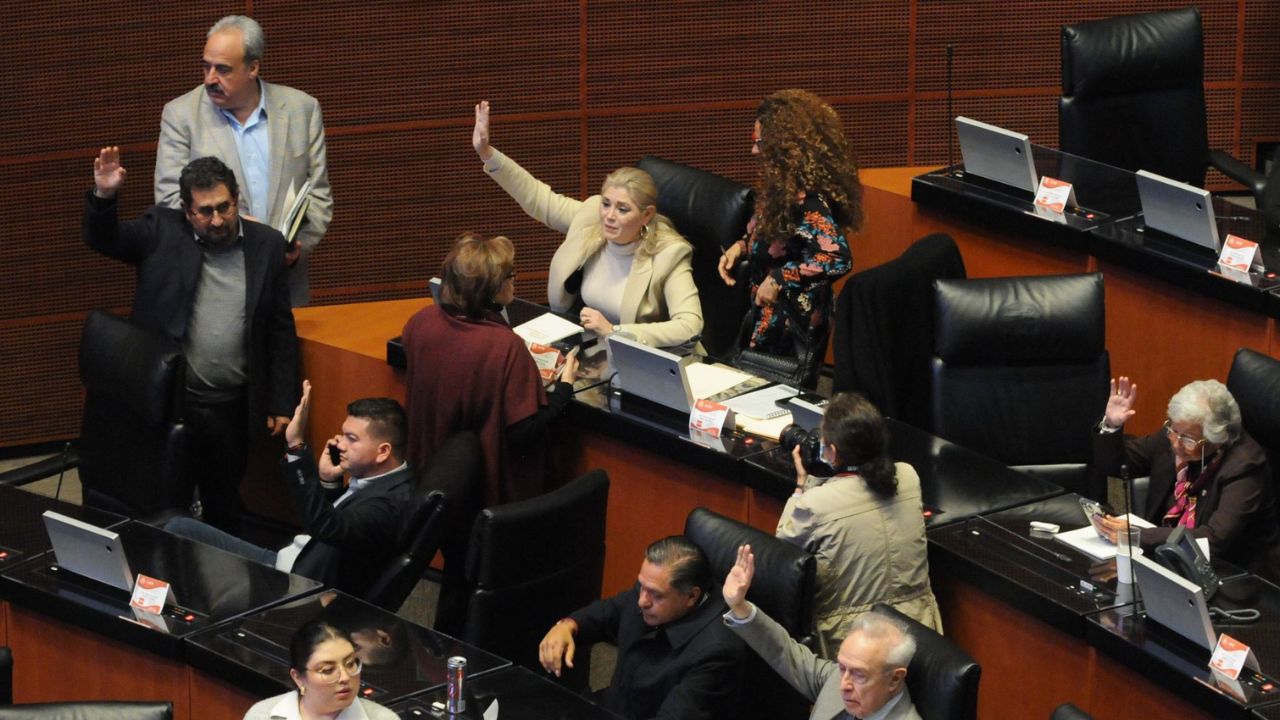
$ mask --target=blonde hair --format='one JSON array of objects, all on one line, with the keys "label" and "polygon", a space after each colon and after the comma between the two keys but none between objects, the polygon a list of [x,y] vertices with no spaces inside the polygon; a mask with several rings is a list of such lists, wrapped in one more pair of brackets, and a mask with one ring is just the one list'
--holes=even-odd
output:
[{"label": "blonde hair", "polygon": [[469,317],[480,318],[490,311],[503,283],[510,274],[514,266],[514,247],[511,241],[504,236],[486,237],[477,233],[465,232],[455,241],[452,249],[445,259],[442,274],[441,299],[442,303],[453,305]]},{"label": "blonde hair", "polygon": [[[665,215],[656,212],[658,189],[651,175],[643,170],[633,167],[622,167],[610,173],[602,182],[600,194],[611,188],[621,188],[628,193],[634,205],[641,211],[651,206],[655,208],[655,215],[642,229],[637,250],[638,255],[653,256],[672,243],[688,243]],[[599,218],[597,217],[585,228],[584,257],[588,257],[599,251],[605,243]]]}]

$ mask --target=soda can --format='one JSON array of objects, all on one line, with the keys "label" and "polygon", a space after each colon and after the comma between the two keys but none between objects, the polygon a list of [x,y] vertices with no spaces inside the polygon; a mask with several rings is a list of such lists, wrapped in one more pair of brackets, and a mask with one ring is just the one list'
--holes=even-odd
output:
[{"label": "soda can", "polygon": [[451,715],[456,715],[465,712],[466,706],[464,695],[464,680],[467,661],[465,657],[459,656],[448,657],[446,666],[447,692],[447,702],[446,711]]}]

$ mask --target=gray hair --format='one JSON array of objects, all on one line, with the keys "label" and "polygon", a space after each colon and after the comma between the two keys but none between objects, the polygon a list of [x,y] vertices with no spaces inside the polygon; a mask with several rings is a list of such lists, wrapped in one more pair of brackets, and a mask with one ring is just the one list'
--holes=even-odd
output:
[{"label": "gray hair", "polygon": [[885,664],[887,670],[908,666],[916,651],[916,640],[911,636],[907,624],[900,619],[877,610],[873,610],[859,616],[851,623],[848,634],[861,633],[867,637],[874,640],[886,639],[890,641],[891,645],[886,655]]},{"label": "gray hair", "polygon": [[1191,382],[1180,389],[1169,401],[1167,414],[1170,421],[1191,423],[1200,425],[1205,439],[1217,445],[1233,442],[1242,435],[1242,422],[1239,406],[1224,384],[1216,380],[1200,380]]},{"label": "gray hair", "polygon": [[251,17],[240,15],[228,15],[217,21],[208,31],[206,38],[210,37],[219,32],[232,29],[241,31],[244,48],[244,61],[246,65],[256,60],[261,60],[265,53],[265,37],[261,26]]}]

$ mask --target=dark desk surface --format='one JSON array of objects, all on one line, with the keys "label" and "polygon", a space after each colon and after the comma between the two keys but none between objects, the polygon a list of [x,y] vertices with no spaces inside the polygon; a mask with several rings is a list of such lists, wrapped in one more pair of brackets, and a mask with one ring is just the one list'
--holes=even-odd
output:
[{"label": "dark desk surface", "polygon": [[1148,619],[1141,611],[1141,605],[1109,609],[1088,618],[1086,633],[1088,642],[1129,667],[1221,718],[1251,717],[1245,708],[1280,703],[1280,608],[1280,588],[1252,576],[1241,576],[1224,582],[1209,604],[1224,609],[1254,608],[1261,611],[1261,619],[1254,624],[1232,625],[1214,621],[1215,631],[1229,634],[1252,648],[1262,670],[1277,686],[1269,692],[1263,692],[1252,683],[1245,685],[1246,698],[1240,701],[1213,687],[1214,682],[1207,665],[1210,653]]},{"label": "dark desk surface", "polygon": [[141,523],[131,521],[113,529],[120,534],[132,571],[170,582],[180,608],[196,615],[190,622],[177,617],[166,617],[167,630],[136,622],[130,609],[128,592],[58,569],[51,552],[9,569],[0,576],[0,593],[12,602],[66,622],[174,658],[181,658],[183,638],[232,618],[310,593],[320,588],[317,583],[166,532]]},{"label": "dark desk surface", "polygon": [[464,718],[468,720],[480,720],[494,702],[498,703],[498,717],[504,720],[620,720],[617,716],[574,693],[522,667],[513,666],[464,682],[464,693],[467,704],[464,715],[450,716],[440,708],[434,708],[433,703],[445,704],[445,689],[441,688],[430,693],[390,705],[405,720],[420,718]]},{"label": "dark desk surface", "polygon": [[438,632],[412,624],[391,613],[336,591],[326,591],[210,628],[189,638],[187,662],[248,692],[268,697],[293,687],[288,670],[289,643],[296,630],[313,619],[322,618],[351,633],[365,666],[360,677],[363,696],[385,704],[444,685],[447,658],[458,654],[467,658],[469,674],[478,678],[491,671],[508,666],[510,662]]},{"label": "dark desk surface", "polygon": [[11,567],[31,557],[50,550],[50,546],[42,515],[45,511],[50,510],[104,528],[112,528],[126,521],[123,516],[92,508],[87,508],[9,486],[0,486],[0,569]]},{"label": "dark desk surface", "polygon": [[1079,496],[1073,493],[1042,500],[988,515],[929,529],[930,565],[934,568],[944,568],[1006,602],[1073,636],[1084,637],[1086,615],[1133,601],[1132,585],[1116,586],[1113,560],[1100,562],[1047,535],[1033,534],[1028,524],[1032,520],[1055,522],[1065,531],[1085,526],[1085,517],[1079,506]]},{"label": "dark desk surface", "polygon": [[[894,460],[911,464],[920,476],[923,501],[928,515],[926,522],[931,526],[954,523],[979,514],[987,513],[1063,494],[1064,490],[1056,484],[1011,469],[1002,463],[944,440],[912,426],[889,419],[890,455]],[[766,487],[779,498],[789,496],[794,490],[794,466],[790,454],[775,445],[773,449],[746,457],[746,482],[757,487]]]}]

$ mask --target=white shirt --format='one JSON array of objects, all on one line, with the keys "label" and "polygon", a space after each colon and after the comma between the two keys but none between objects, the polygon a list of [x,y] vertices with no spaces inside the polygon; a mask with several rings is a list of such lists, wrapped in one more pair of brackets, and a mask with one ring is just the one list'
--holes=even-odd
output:
[{"label": "white shirt", "polygon": [[[301,720],[297,690],[288,693],[263,700],[255,704],[244,716],[244,720]],[[384,720],[397,717],[395,713],[382,706],[362,698],[358,698],[337,716],[337,720]]]},{"label": "white shirt", "polygon": [[584,264],[583,282],[581,290],[581,297],[585,305],[601,312],[611,324],[619,324],[621,320],[622,301],[625,288],[640,240],[621,246],[607,240],[603,248]]}]

